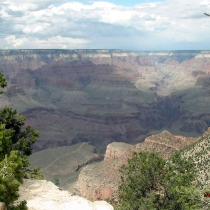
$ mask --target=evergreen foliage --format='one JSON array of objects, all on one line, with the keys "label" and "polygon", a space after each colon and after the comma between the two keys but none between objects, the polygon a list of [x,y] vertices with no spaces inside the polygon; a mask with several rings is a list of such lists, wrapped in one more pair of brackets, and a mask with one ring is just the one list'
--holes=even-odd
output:
[{"label": "evergreen foliage", "polygon": [[[7,84],[5,76],[1,73],[0,74],[0,87],[3,88],[7,86]],[[4,93],[2,92],[4,91],[0,90],[0,94]]]},{"label": "evergreen foliage", "polygon": [[60,184],[59,178],[55,178],[54,184],[57,186],[61,185]]},{"label": "evergreen foliage", "polygon": [[[29,168],[29,164],[28,157],[32,152],[32,144],[36,142],[36,141],[39,136],[39,132],[35,131],[29,126],[24,128],[26,118],[16,111],[10,108],[6,107],[0,111],[0,201],[5,203],[9,209],[23,210],[27,209],[25,200],[14,207],[13,203],[17,200],[19,196],[18,191],[20,185],[23,181],[23,178],[43,178],[38,168],[33,169],[33,170]],[[0,73],[0,87],[4,88],[7,84],[4,75]]]},{"label": "evergreen foliage", "polygon": [[5,124],[5,128],[8,130],[11,130],[12,134],[11,141],[12,139],[11,149],[14,150],[18,150],[22,155],[26,155],[28,156],[32,153],[32,149],[31,147],[36,141],[36,140],[39,136],[39,132],[35,131],[29,126],[27,126],[24,130],[23,128],[26,118],[19,113],[18,114],[16,110],[12,110],[11,108],[5,107],[4,109],[0,110],[0,123]]},{"label": "evergreen foliage", "polygon": [[123,165],[120,170],[121,176],[121,183],[118,189],[118,202],[114,204],[116,210],[189,210],[194,209],[198,210],[203,208],[205,206],[203,200],[204,190],[196,189],[196,171],[192,160],[187,160],[182,158],[180,153],[175,153],[169,160],[165,160],[156,153],[142,152],[138,153],[134,153],[131,159],[128,160],[128,165]]}]

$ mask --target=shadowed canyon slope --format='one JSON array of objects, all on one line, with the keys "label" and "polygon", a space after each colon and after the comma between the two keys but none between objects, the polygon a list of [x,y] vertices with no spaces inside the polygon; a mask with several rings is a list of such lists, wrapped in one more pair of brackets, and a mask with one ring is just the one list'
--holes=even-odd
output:
[{"label": "shadowed canyon slope", "polygon": [[86,143],[81,143],[70,146],[66,146],[48,149],[37,152],[31,155],[29,158],[31,166],[34,167],[40,166],[41,171],[45,179],[52,182],[56,184],[61,188],[66,190],[73,191],[74,186],[79,174],[79,170],[84,166],[93,162],[101,160],[102,158],[98,153],[95,147]]},{"label": "shadowed canyon slope", "polygon": [[196,136],[206,131],[210,123],[210,51],[204,51],[145,52],[138,52],[114,50],[0,50],[0,71],[5,74],[9,83],[4,95],[1,96],[1,107],[10,106],[22,112],[27,118],[27,124],[32,126],[41,132],[41,136],[35,145],[35,151],[60,146],[65,146],[83,142],[89,142],[101,151],[105,151],[107,144],[114,141],[119,141],[133,144],[143,141],[145,137],[165,128],[174,134]]}]

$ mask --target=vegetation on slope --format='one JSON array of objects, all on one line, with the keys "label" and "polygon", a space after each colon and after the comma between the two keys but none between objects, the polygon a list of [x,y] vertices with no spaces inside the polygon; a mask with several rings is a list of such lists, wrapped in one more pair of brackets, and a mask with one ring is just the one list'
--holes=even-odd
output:
[{"label": "vegetation on slope", "polygon": [[123,165],[120,170],[121,176],[121,184],[119,185],[117,197],[115,201],[115,209],[120,210],[166,210],[172,210],[179,209],[177,210],[208,209],[210,205],[208,198],[204,198],[204,193],[209,192],[209,188],[199,188],[197,185],[197,168],[196,168],[192,158],[184,159],[179,151],[175,153],[167,160],[158,155],[158,153],[140,152],[133,154],[132,158],[128,160],[128,165]]},{"label": "vegetation on slope", "polygon": [[210,164],[209,160],[210,156],[210,129],[208,129],[208,130],[202,137],[199,141],[186,148],[182,150],[182,154],[184,158],[191,158],[193,161],[198,174],[197,175],[197,184],[200,189],[201,187],[201,189],[210,185]]},{"label": "vegetation on slope", "polygon": [[[0,201],[4,202],[7,205],[8,209],[27,209],[25,201],[16,206],[12,206],[19,196],[18,191],[19,185],[23,182],[23,178],[27,178],[42,177],[37,168],[33,170],[29,169],[29,164],[28,157],[32,152],[32,144],[36,141],[39,136],[39,132],[35,131],[29,126],[24,128],[24,123],[26,118],[16,111],[6,107],[0,111]],[[4,75],[0,73],[0,87],[3,88],[7,85]],[[0,92],[3,93],[3,91]]]}]

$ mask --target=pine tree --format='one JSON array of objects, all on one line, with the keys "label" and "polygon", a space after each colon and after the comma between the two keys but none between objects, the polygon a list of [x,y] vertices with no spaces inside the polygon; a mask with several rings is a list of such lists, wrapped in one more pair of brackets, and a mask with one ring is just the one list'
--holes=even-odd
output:
[{"label": "pine tree", "polygon": [[[18,190],[20,185],[23,181],[23,178],[35,178],[37,177],[42,178],[42,176],[37,168],[33,170],[29,168],[29,164],[28,157],[32,152],[32,144],[34,144],[39,136],[39,132],[35,131],[29,126],[24,128],[26,118],[16,111],[10,108],[6,107],[0,111],[0,201],[4,202],[7,205],[8,209],[14,209],[23,210],[27,209],[25,200],[17,206],[13,206],[14,201],[15,201],[19,198]],[[3,88],[7,85],[5,77],[1,72],[0,74],[0,87]],[[1,89],[0,93],[4,93]]]},{"label": "pine tree", "polygon": [[[3,88],[7,86],[7,84],[5,76],[1,73],[0,74],[0,87]],[[2,92],[4,91],[0,90],[0,94],[4,93]]]},{"label": "pine tree", "polygon": [[121,183],[118,189],[118,205],[114,204],[116,210],[175,210],[177,209],[182,210],[201,209],[205,206],[202,199],[204,190],[198,189],[195,184],[196,174],[194,163],[190,160],[186,160],[182,158],[180,153],[175,153],[169,160],[165,160],[156,153],[142,152],[138,153],[134,153],[131,159],[128,160],[128,164],[122,166],[120,170],[121,176]]}]

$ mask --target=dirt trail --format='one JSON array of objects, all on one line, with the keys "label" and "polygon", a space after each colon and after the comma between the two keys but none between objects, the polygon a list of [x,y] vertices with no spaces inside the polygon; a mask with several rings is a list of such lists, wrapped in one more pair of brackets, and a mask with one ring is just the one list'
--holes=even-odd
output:
[{"label": "dirt trail", "polygon": [[179,149],[173,146],[163,143],[152,140],[146,140],[146,142],[149,142],[157,144],[163,145],[167,147],[172,148],[176,150],[180,150]]},{"label": "dirt trail", "polygon": [[48,168],[54,163],[61,158],[75,152],[79,151],[85,143],[82,143],[77,150],[67,153],[60,157],[59,157],[49,164],[48,166],[41,170],[42,171],[46,170]]}]

